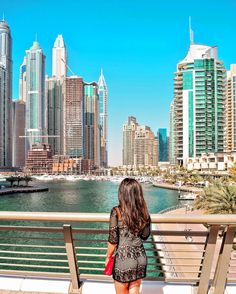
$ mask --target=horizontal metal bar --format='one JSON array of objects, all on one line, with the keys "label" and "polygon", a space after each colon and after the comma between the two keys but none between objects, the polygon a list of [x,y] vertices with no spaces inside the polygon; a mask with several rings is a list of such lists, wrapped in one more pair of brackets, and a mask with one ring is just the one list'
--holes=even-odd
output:
[{"label": "horizontal metal bar", "polygon": [[79,267],[80,270],[88,270],[92,271],[90,270],[97,271],[104,271],[105,266],[105,264],[103,268],[98,268],[84,267]]},{"label": "horizontal metal bar", "polygon": [[[110,214],[108,213],[76,213],[54,212],[27,212],[5,211],[1,211],[0,220],[33,221],[58,222],[68,223],[73,222],[109,222]],[[217,224],[221,225],[225,224],[236,225],[236,215],[231,215],[229,219],[228,214],[223,215],[207,215],[203,214],[199,215],[183,215],[161,214],[151,214],[152,223],[170,223],[187,224]]]},{"label": "horizontal metal bar", "polygon": [[183,231],[185,230],[180,231],[162,230],[152,230],[152,234],[153,236],[157,235],[158,236],[162,235],[167,236],[189,236],[189,235],[193,237],[203,237],[208,235],[208,231]]},{"label": "horizontal metal bar", "polygon": [[34,258],[18,257],[12,257],[0,256],[0,260],[23,260],[32,261],[53,262],[68,263],[68,261],[66,260],[50,259],[42,259]]},{"label": "horizontal metal bar", "polygon": [[76,250],[107,250],[107,247],[75,247]]},{"label": "horizontal metal bar", "polygon": [[0,246],[15,247],[26,247],[41,248],[48,248],[61,249],[65,249],[65,246],[55,246],[51,245],[53,246],[47,245],[38,245],[34,244],[30,245],[31,244],[17,244],[1,243]]},{"label": "horizontal metal bar", "polygon": [[7,263],[9,264],[5,263],[0,263],[1,266],[5,266],[12,267],[12,266],[17,267],[22,267],[37,268],[44,268],[59,269],[69,269],[69,267],[59,266],[55,266],[37,265],[21,264],[13,263],[11,264]]},{"label": "horizontal metal bar", "polygon": [[16,236],[18,237],[12,236],[0,236],[0,239],[5,239],[9,240],[13,239],[15,240],[16,238],[16,240],[20,239],[25,240],[43,240],[58,241],[62,241],[65,239],[61,238],[55,238],[53,237],[54,238],[39,237],[41,238],[37,237],[28,237],[18,236],[20,237]]},{"label": "horizontal metal bar", "polygon": [[0,249],[0,253],[11,254],[15,254],[30,255],[57,255],[64,256],[68,255],[65,253],[58,253],[60,252],[54,253],[56,252],[50,253],[52,252],[48,253],[50,252],[31,252],[17,251],[1,250]]},{"label": "horizontal metal bar", "polygon": [[102,258],[106,257],[106,254],[87,254],[77,253],[76,256],[91,257],[95,257],[99,258],[104,257]]},{"label": "horizontal metal bar", "polygon": [[38,232],[42,232],[59,233],[63,233],[62,228],[58,227],[46,227],[22,226],[0,226],[0,231],[4,230],[9,231],[21,231]]}]

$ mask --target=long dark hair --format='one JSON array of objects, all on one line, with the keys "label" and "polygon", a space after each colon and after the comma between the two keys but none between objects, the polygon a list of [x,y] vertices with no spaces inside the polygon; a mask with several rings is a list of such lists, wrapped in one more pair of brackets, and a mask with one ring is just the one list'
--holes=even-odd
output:
[{"label": "long dark hair", "polygon": [[125,178],[121,183],[119,187],[118,197],[121,210],[122,214],[122,218],[124,223],[129,229],[132,233],[136,234],[140,232],[145,225],[149,220],[150,217],[148,211],[146,203],[144,199],[142,187],[139,182],[134,179],[130,178]]}]

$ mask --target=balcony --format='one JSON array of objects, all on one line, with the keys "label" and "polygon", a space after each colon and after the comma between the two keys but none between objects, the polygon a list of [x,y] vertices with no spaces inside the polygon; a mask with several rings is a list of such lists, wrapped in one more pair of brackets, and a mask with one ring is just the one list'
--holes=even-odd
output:
[{"label": "balcony", "polygon": [[[115,293],[111,278],[103,275],[106,250],[109,215],[102,213],[51,213],[29,212],[0,212],[0,219],[0,293],[11,293],[11,289],[18,293],[26,292],[54,293],[111,294]],[[152,235],[145,243],[148,260],[148,267],[147,276],[142,287],[142,294],[175,293],[196,293],[200,294],[211,293],[217,294],[228,293],[236,293],[236,253],[233,249],[235,245],[236,215],[195,215],[151,214],[152,224]]]}]

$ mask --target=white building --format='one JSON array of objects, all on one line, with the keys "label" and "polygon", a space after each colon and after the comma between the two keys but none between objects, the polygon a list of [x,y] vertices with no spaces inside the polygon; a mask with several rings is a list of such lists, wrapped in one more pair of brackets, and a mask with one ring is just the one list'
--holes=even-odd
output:
[{"label": "white building", "polygon": [[58,35],[54,43],[54,46],[52,50],[52,76],[54,76],[57,78],[66,77],[67,73],[67,56],[66,49],[62,35]]}]

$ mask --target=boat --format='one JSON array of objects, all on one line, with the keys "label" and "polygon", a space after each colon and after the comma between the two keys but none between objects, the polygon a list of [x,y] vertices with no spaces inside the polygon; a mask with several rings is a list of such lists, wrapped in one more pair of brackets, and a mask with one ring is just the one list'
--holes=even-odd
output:
[{"label": "boat", "polygon": [[181,200],[193,200],[191,201],[195,200],[196,196],[196,194],[192,193],[181,193],[183,194],[179,194],[178,199]]}]

